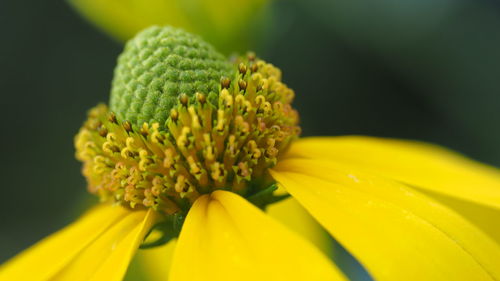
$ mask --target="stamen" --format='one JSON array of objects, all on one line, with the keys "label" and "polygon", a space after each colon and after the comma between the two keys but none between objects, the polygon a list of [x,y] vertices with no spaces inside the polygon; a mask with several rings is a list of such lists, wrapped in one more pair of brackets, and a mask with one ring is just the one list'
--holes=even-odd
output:
[{"label": "stamen", "polygon": [[222,78],[221,79],[221,85],[222,89],[228,89],[230,85],[231,81],[229,78],[225,77],[224,77]]},{"label": "stamen", "polygon": [[178,95],[178,103],[169,110],[165,124],[154,122],[136,126],[128,120],[121,120],[103,104],[89,111],[88,118],[75,139],[76,153],[78,159],[83,162],[83,174],[87,177],[89,191],[97,195],[103,200],[113,200],[134,208],[152,208],[169,216],[184,211],[200,196],[218,189],[229,190],[250,198],[269,187],[268,169],[276,164],[281,154],[299,134],[298,113],[290,106],[294,93],[281,82],[281,73],[277,68],[256,58],[254,54],[248,54],[246,58],[240,59],[234,64],[234,75],[232,79],[225,77],[220,79],[219,94],[213,98],[213,94],[197,92],[193,97],[183,94]]}]

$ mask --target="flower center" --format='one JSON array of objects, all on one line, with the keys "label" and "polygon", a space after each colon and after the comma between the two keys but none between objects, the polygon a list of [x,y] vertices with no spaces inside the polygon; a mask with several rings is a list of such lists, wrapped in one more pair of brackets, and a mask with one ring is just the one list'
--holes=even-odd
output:
[{"label": "flower center", "polygon": [[232,75],[232,65],[223,55],[219,53],[210,45],[194,35],[175,28],[154,26],[141,32],[127,43],[124,50],[118,59],[113,78],[110,102],[110,107],[119,120],[126,120],[139,127],[144,123],[150,123],[157,122],[163,125],[168,117],[170,109],[178,103],[178,97],[181,92],[192,98],[196,92],[203,93],[211,98],[218,92],[220,77]]},{"label": "flower center", "polygon": [[229,190],[247,197],[257,194],[272,184],[266,169],[275,165],[280,155],[300,132],[297,113],[290,104],[295,94],[280,81],[280,70],[250,55],[234,62],[235,72],[232,79],[223,76],[219,86],[217,99],[211,102],[204,93],[197,92],[191,100],[186,94],[179,95],[177,104],[171,110],[165,124],[155,122],[136,127],[128,120],[121,120],[103,104],[89,111],[88,119],[76,137],[77,158],[84,163],[83,172],[88,181],[88,190],[104,200],[114,200],[134,208],[143,206],[153,208],[165,214],[173,214],[186,211],[199,196],[220,189]]}]

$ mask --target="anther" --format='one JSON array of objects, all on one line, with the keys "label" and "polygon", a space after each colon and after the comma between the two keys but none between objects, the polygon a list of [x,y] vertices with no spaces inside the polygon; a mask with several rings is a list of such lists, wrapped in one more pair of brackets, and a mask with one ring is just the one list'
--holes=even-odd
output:
[{"label": "anther", "polygon": [[239,69],[239,73],[243,75],[245,74],[247,70],[247,66],[243,63],[240,63],[238,69]]},{"label": "anther", "polygon": [[188,105],[189,97],[188,98],[187,94],[183,93],[179,95],[179,99],[180,103],[184,106],[187,106]]},{"label": "anther", "polygon": [[205,104],[206,100],[206,96],[203,94],[198,92],[197,94],[196,92],[196,96],[197,100],[200,104]]},{"label": "anther", "polygon": [[258,67],[257,63],[253,63],[250,68],[252,69],[250,70],[254,73],[258,71]]},{"label": "anther", "polygon": [[170,117],[172,120],[172,121],[176,122],[178,120],[179,114],[177,110],[175,109],[171,109],[170,113]]},{"label": "anther", "polygon": [[148,127],[149,127],[147,123],[143,123],[143,125],[140,130],[140,132],[143,137],[147,137],[149,133],[149,131]]},{"label": "anther", "polygon": [[237,172],[238,176],[242,177],[243,178],[249,179],[251,175],[251,169],[249,169],[248,164],[245,162],[239,162],[237,166]]},{"label": "anther", "polygon": [[106,137],[108,133],[108,131],[105,127],[101,127],[101,129],[99,131],[99,135],[102,137]]},{"label": "anther", "polygon": [[180,193],[181,192],[187,192],[189,187],[184,176],[182,175],[180,175],[177,179],[175,186],[175,190]]},{"label": "anther", "polygon": [[241,90],[245,91],[247,87],[247,82],[244,80],[239,80],[238,84],[240,89]]},{"label": "anther", "polygon": [[231,81],[228,77],[222,77],[221,80],[221,85],[222,89],[229,89]]},{"label": "anther", "polygon": [[123,128],[129,133],[130,132],[132,132],[132,124],[128,121],[124,121],[122,124]]},{"label": "anther", "polygon": [[116,117],[116,115],[112,112],[110,112],[108,116],[108,119],[111,123],[118,124]]}]

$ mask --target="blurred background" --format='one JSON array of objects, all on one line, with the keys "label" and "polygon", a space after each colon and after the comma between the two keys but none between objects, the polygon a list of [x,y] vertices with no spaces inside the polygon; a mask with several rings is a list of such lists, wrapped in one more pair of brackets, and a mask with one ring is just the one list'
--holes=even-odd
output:
[{"label": "blurred background", "polygon": [[[282,69],[285,82],[296,91],[295,107],[300,111],[304,136],[356,134],[421,140],[440,144],[487,163],[500,167],[500,0],[406,0],[355,0],[275,0],[264,4],[259,12],[252,10],[245,19],[250,30],[236,30],[235,36],[222,39],[214,44],[227,54],[251,48],[261,57]],[[121,40],[127,35],[110,36],[84,19],[65,0],[25,1],[1,0],[0,5],[0,79],[1,103],[0,118],[4,127],[0,140],[1,149],[0,262],[70,222],[90,197],[86,194],[84,178],[80,175],[80,165],[74,158],[73,138],[84,120],[88,109],[100,102],[107,102],[115,61],[122,48]],[[216,10],[223,14],[239,8],[220,5]],[[202,32],[204,37],[213,39],[210,34]]]}]

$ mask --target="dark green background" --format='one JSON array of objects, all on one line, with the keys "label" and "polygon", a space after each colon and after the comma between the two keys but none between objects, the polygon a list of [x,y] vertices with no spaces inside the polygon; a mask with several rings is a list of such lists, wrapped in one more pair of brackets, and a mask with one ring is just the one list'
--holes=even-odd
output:
[{"label": "dark green background", "polygon": [[[500,166],[500,2],[495,0],[460,1],[456,0],[337,0],[327,1],[321,0],[295,1],[275,1],[272,11],[272,22],[261,34],[265,39],[257,51],[259,55],[282,69],[285,81],[296,91],[296,107],[300,111],[304,135],[336,135],[357,134],[416,139],[439,143],[486,162]],[[113,68],[122,44],[114,41],[83,20],[63,1],[29,1],[1,0],[0,5],[0,78],[2,131],[0,141],[0,262],[69,222],[82,207],[85,196],[85,182],[80,173],[80,164],[74,159],[73,137],[84,120],[86,110],[100,102],[107,102]]]}]

